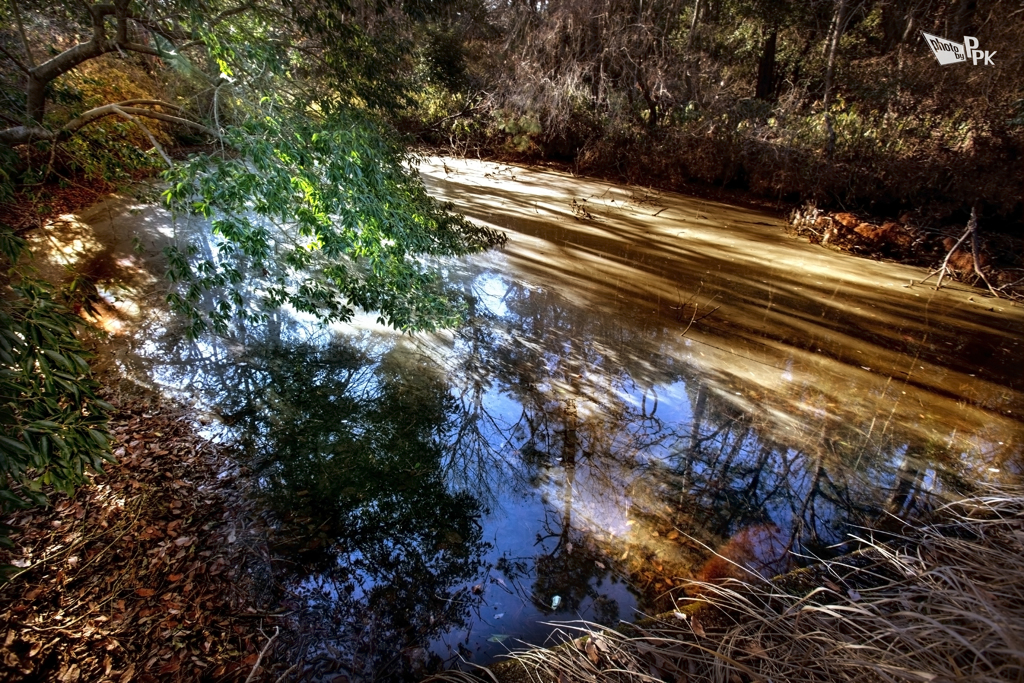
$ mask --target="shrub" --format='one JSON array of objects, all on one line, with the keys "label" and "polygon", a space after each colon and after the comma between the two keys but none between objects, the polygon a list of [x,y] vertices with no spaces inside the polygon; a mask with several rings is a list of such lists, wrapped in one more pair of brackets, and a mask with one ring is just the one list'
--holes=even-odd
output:
[{"label": "shrub", "polygon": [[[12,266],[8,274],[15,282],[0,299],[0,514],[13,509],[47,504],[47,489],[70,494],[85,480],[86,468],[101,472],[103,462],[111,460],[106,416],[113,407],[96,397],[98,383],[92,379],[84,348],[75,333],[79,320],[54,298],[50,285],[23,276],[16,265],[24,251],[24,242],[0,225],[0,252]],[[0,525],[0,544],[9,545],[8,529]]]}]

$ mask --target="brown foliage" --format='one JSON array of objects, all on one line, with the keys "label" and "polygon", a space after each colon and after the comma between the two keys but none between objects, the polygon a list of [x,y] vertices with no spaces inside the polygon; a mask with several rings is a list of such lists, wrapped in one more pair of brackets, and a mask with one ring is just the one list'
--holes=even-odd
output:
[{"label": "brown foliage", "polygon": [[258,632],[262,620],[251,618],[254,592],[245,579],[249,539],[241,539],[246,508],[233,477],[222,477],[229,467],[224,450],[196,436],[185,414],[154,398],[123,399],[111,425],[118,462],[71,498],[59,499],[52,509],[22,511],[4,522],[21,529],[14,537],[17,547],[0,555],[0,562],[14,565],[20,573],[0,588],[0,674],[4,680],[133,681],[243,680],[248,676],[266,639]]}]

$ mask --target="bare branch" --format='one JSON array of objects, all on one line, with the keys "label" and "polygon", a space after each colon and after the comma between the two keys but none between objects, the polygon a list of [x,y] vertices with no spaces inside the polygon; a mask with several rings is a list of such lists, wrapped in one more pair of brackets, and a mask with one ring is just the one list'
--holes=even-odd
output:
[{"label": "bare branch", "polygon": [[35,64],[28,40],[24,29],[19,8],[16,0],[10,0],[10,2],[15,19],[16,25],[21,38],[26,55],[27,61],[30,68],[34,68]]},{"label": "bare branch", "polygon": [[125,102],[104,105],[87,111],[69,122],[63,127],[55,131],[38,126],[16,126],[0,131],[0,144],[13,147],[41,140],[59,140],[64,139],[83,127],[107,116],[125,113],[154,119],[186,126],[202,131],[216,138],[221,138],[217,132],[202,124],[185,118],[130,105],[129,103],[153,103],[180,111],[179,107],[155,100],[130,100]]},{"label": "bare branch", "polygon": [[990,292],[995,298],[999,298],[999,294],[993,287],[984,273],[980,265],[980,253],[978,245],[977,236],[978,229],[977,220],[976,207],[972,207],[970,222],[973,267],[975,272],[982,280],[988,288]]},{"label": "bare branch", "polygon": [[275,631],[273,635],[269,637],[268,641],[261,650],[255,663],[247,678],[245,679],[245,683],[250,683],[254,678],[259,668],[264,656],[279,633],[279,627],[275,625]]},{"label": "bare branch", "polygon": [[974,229],[972,225],[969,221],[968,227],[959,239],[948,252],[939,269],[936,272],[940,275],[935,289],[940,289],[943,279],[949,271],[948,263],[953,255]]},{"label": "bare branch", "polygon": [[112,104],[122,107],[145,105],[150,106],[158,106],[180,112],[183,111],[182,107],[161,100],[149,99],[132,99]]},{"label": "bare branch", "polygon": [[27,66],[16,57],[7,50],[0,44],[0,51],[9,59],[20,69],[25,73],[30,75],[32,70]]},{"label": "bare branch", "polygon": [[159,57],[163,57],[167,56],[167,53],[158,49],[137,43],[125,42],[116,42],[109,51],[113,51],[118,47],[127,50],[139,53],[147,54]]},{"label": "bare branch", "polygon": [[37,126],[31,126],[19,125],[0,131],[0,144],[10,147],[18,146],[30,143],[37,140],[51,140],[55,138],[53,131]]},{"label": "bare branch", "polygon": [[153,146],[163,158],[165,162],[169,167],[173,167],[173,163],[153,134],[151,130],[138,118],[128,113],[122,108],[115,105],[111,105],[114,112],[130,121],[140,128],[147,136]]}]

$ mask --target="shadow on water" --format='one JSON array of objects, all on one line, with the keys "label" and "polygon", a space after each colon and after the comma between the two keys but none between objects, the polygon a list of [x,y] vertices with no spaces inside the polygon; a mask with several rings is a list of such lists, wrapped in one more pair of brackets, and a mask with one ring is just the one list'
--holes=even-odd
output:
[{"label": "shadow on water", "polygon": [[[501,176],[490,165],[449,161],[423,167],[431,188],[470,216],[510,230],[508,251],[445,264],[447,284],[467,295],[469,323],[454,333],[403,337],[361,322],[324,332],[281,314],[262,330],[237,330],[233,338],[188,342],[158,315],[136,338],[126,366],[218,415],[227,436],[239,444],[278,532],[273,582],[279,601],[307,621],[306,657],[357,679],[404,679],[466,660],[484,664],[520,641],[541,644],[553,630],[542,621],[581,618],[608,624],[670,607],[683,579],[775,574],[851,548],[850,530],[919,514],[977,480],[1021,472],[1021,451],[1020,310],[988,311],[966,300],[970,292],[900,287],[921,271],[841,256],[783,238],[770,217],[733,207],[671,195],[653,195],[521,168]],[[577,221],[569,209],[571,198],[586,199],[592,219]]]}]

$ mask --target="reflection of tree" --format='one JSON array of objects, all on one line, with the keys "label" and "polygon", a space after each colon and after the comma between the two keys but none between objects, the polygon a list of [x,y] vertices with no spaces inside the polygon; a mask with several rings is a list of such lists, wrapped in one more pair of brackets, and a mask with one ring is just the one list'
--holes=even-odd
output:
[{"label": "reflection of tree", "polygon": [[[565,423],[560,461],[563,478],[559,513],[554,524],[559,531],[553,531],[550,517],[545,519],[545,534],[538,534],[538,545],[542,547],[552,538],[556,539],[554,548],[535,556],[535,578],[532,590],[532,598],[539,607],[572,616],[579,615],[584,599],[591,598],[592,614],[587,615],[590,620],[610,625],[618,622],[619,607],[616,601],[600,593],[599,588],[608,572],[604,564],[599,564],[600,553],[595,553],[586,534],[572,528],[573,494],[579,445],[577,434],[577,410],[574,399],[566,401],[563,412]],[[560,599],[558,604],[553,603],[556,596]]]},{"label": "reflection of tree", "polygon": [[[584,458],[571,461],[563,455],[562,469],[587,498],[609,498],[627,491],[634,516],[659,520],[713,546],[726,547],[728,539],[765,538],[751,529],[771,529],[771,543],[758,542],[760,555],[745,563],[766,574],[785,568],[791,552],[823,555],[855,525],[871,523],[888,508],[901,487],[921,491],[921,476],[907,483],[908,471],[898,472],[909,442],[892,431],[867,439],[873,425],[840,419],[841,410],[830,395],[809,384],[776,405],[764,396],[752,402],[761,412],[728,400],[722,378],[700,376],[698,368],[679,361],[679,340],[672,328],[645,326],[575,306],[554,292],[505,281],[497,294],[490,273],[473,311],[485,324],[475,325],[462,336],[468,343],[457,347],[454,376],[475,377],[474,411],[485,414],[487,390],[514,398],[522,412],[514,426],[491,434],[490,441],[515,443],[522,455],[518,465],[534,470],[556,467],[559,440],[572,433]],[[689,404],[688,419],[673,420],[657,417],[659,387],[683,383]],[[781,422],[770,411],[797,405],[798,430]],[[564,406],[579,406],[570,423]],[[929,463],[943,455],[932,451]]]},{"label": "reflection of tree", "polygon": [[454,413],[456,403],[447,386],[425,360],[394,345],[384,345],[372,355],[347,341],[335,340],[326,344],[252,347],[231,362],[203,367],[203,377],[215,394],[210,397],[250,451],[260,489],[284,522],[278,554],[292,560],[288,590],[320,604],[362,633],[364,667],[380,676],[405,661],[395,654],[413,646],[423,646],[442,630],[466,625],[475,598],[466,587],[478,577],[488,545],[482,541],[481,508],[475,496],[452,486],[445,476],[448,442],[458,426]]}]

